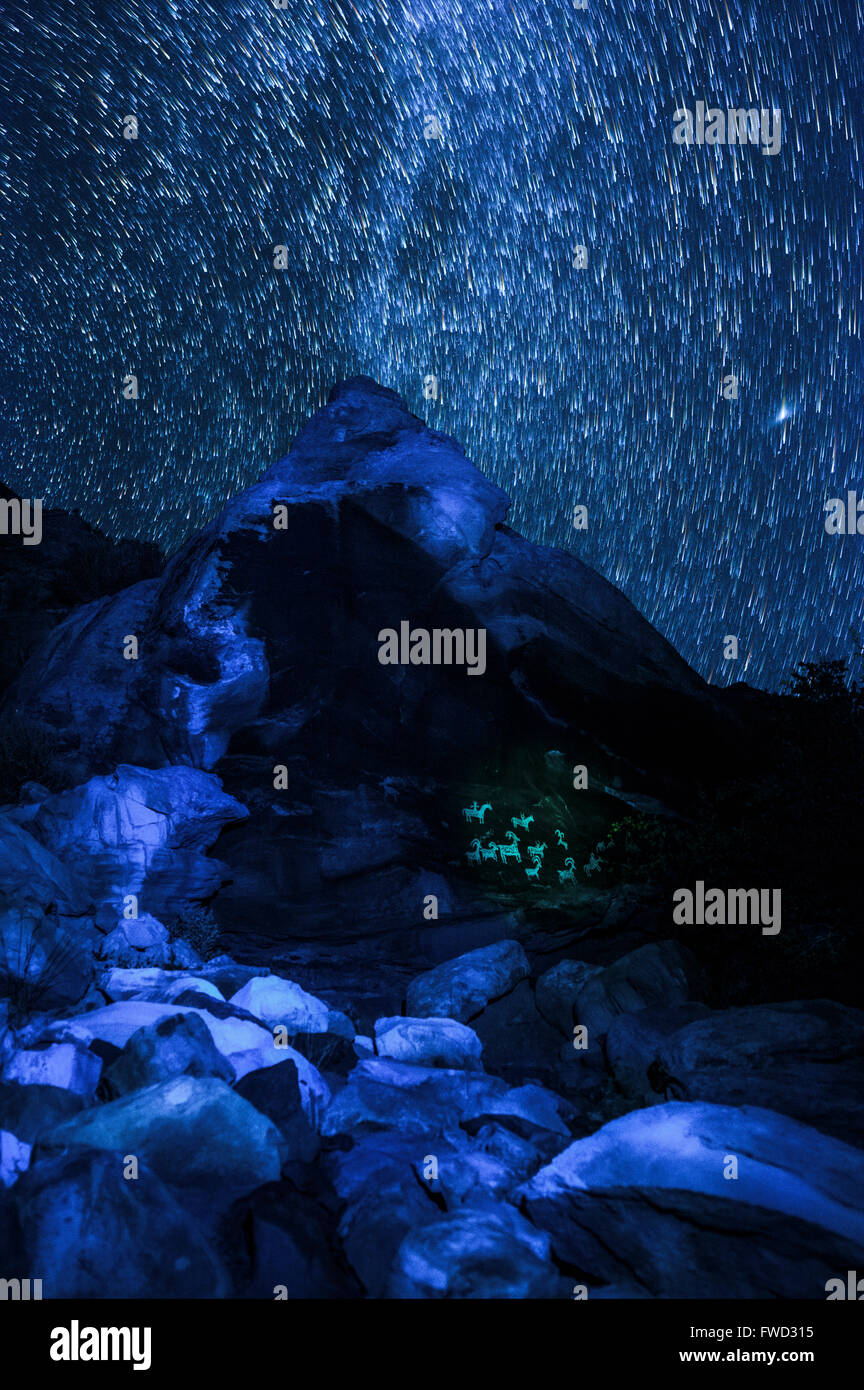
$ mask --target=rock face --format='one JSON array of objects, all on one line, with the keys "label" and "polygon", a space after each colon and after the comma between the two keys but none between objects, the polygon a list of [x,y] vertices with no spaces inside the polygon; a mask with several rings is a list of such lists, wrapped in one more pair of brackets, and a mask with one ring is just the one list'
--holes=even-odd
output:
[{"label": "rock face", "polygon": [[90,923],[79,923],[74,933],[55,911],[46,915],[26,906],[0,909],[0,997],[7,995],[28,1005],[49,1008],[77,1003],[84,997],[94,976],[93,955],[98,939]]},{"label": "rock face", "polygon": [[0,816],[0,882],[3,898],[19,910],[24,904],[34,904],[42,911],[56,906],[60,916],[76,921],[87,913],[90,897],[74,866],[63,862],[24,826],[19,824],[13,812]]}]

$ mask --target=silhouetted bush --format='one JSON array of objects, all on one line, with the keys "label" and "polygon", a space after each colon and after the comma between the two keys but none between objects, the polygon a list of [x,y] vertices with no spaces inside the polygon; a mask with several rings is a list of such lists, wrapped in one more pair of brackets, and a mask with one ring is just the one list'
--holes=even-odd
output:
[{"label": "silhouetted bush", "polygon": [[848,684],[848,670],[846,661],[823,658],[816,662],[800,662],[784,683],[784,689],[796,697],[819,703],[831,702],[853,704],[857,688]]},{"label": "silhouetted bush", "polygon": [[25,913],[6,913],[0,920],[0,996],[9,1000],[8,1024],[14,1028],[22,1026],[43,1003],[61,979],[76,954],[74,943],[56,932],[54,921]]}]

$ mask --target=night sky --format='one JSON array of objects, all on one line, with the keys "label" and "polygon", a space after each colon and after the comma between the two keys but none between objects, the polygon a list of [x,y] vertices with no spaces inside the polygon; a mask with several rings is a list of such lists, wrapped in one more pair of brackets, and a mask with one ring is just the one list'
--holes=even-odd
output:
[{"label": "night sky", "polygon": [[[450,434],[513,499],[510,523],[533,538],[570,549],[612,579],[706,678],[775,686],[798,659],[853,655],[864,640],[860,537],[825,534],[825,499],[864,488],[862,360],[862,12],[859,0],[589,0],[586,11],[556,0],[291,0],[283,11],[270,0],[134,0],[121,4],[26,0],[0,13],[0,477],[24,495],[71,507],[110,532],[158,540],[171,550],[280,455],[338,378],[365,372],[402,393],[414,411]],[[757,147],[683,147],[673,142],[673,111],[701,100],[718,107],[779,108],[783,145],[773,157]],[[741,660],[723,661],[724,635],[739,636]],[[125,373],[139,376],[140,400],[122,399]],[[573,530],[576,504],[589,506],[588,532]],[[438,377],[440,400],[424,400],[424,376]],[[287,246],[287,270],[273,269],[273,245]],[[738,400],[723,399],[722,380],[737,375]],[[138,117],[138,140],[123,139],[125,116]],[[587,246],[587,268],[574,265],[578,244]],[[424,138],[432,114],[444,138]]]}]

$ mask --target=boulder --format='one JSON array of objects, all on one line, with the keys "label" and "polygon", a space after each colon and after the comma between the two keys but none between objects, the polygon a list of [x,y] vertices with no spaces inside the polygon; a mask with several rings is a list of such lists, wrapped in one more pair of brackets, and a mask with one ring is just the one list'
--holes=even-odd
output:
[{"label": "boulder", "polygon": [[403,1239],[395,1258],[388,1289],[388,1297],[403,1299],[453,1298],[458,1299],[515,1299],[563,1297],[562,1282],[550,1258],[549,1234],[538,1230],[507,1205],[479,1208],[470,1207],[445,1215],[441,1220],[412,1231]]},{"label": "boulder", "polygon": [[230,1002],[254,1015],[272,1027],[280,1025],[285,1027],[289,1035],[300,1033],[332,1033],[351,1039],[356,1031],[348,1018],[299,986],[274,974],[251,978],[231,997]]},{"label": "boulder", "polygon": [[[346,1079],[355,1065],[359,1054],[363,1056],[363,1049],[357,1050],[354,1045],[354,1036],[350,1039],[340,1034],[329,1033],[300,1033],[293,1036],[291,1046],[315,1066],[325,1079],[332,1078],[335,1089],[339,1089],[339,1081]],[[370,1047],[366,1055],[374,1055],[374,1048]]]},{"label": "boulder", "polygon": [[427,1069],[386,1061],[382,1072],[382,1059],[367,1059],[357,1064],[344,1087],[335,1095],[323,1116],[320,1129],[322,1136],[328,1137],[372,1130],[395,1130],[403,1134],[444,1134],[458,1123],[458,1113],[451,1108],[450,1097],[431,1084],[408,1086],[394,1069],[398,1067],[415,1074],[417,1080],[428,1077]]},{"label": "boulder", "polygon": [[164,925],[149,913],[144,913],[133,919],[120,919],[114,929],[109,932],[101,944],[100,959],[114,966],[135,968],[147,966],[166,966],[171,960],[171,945],[168,932]]},{"label": "boulder", "polygon": [[0,1128],[0,1184],[10,1188],[29,1165],[32,1146],[5,1129]]},{"label": "boulder", "polygon": [[526,1178],[542,1165],[535,1145],[517,1135],[505,1126],[495,1121],[481,1125],[475,1132],[472,1147],[474,1152],[482,1152],[496,1159],[509,1169],[515,1175],[521,1175]]},{"label": "boulder", "polygon": [[375,1049],[378,1056],[406,1062],[414,1062],[422,1066],[461,1069],[481,1068],[482,1044],[473,1030],[449,1018],[405,1018],[396,1016],[379,1019],[375,1024]]},{"label": "boulder", "polygon": [[52,1086],[73,1092],[87,1100],[91,1099],[99,1082],[102,1069],[101,1060],[87,1049],[72,1043],[61,1043],[38,1049],[22,1049],[12,1054],[2,1069],[2,1080],[26,1085]]},{"label": "boulder", "polygon": [[561,1064],[564,1045],[559,1033],[539,1014],[529,980],[524,979],[505,995],[489,1003],[472,1021],[471,1026],[481,1042],[485,1068],[514,1085],[526,1080],[539,1080],[556,1090],[563,1089],[562,1076],[572,1072],[572,1047],[563,1070]]},{"label": "boulder", "polygon": [[202,1233],[200,1221],[187,1214],[156,1173],[141,1163],[137,1180],[124,1180],[121,1154],[129,1151],[123,1144],[118,1152],[77,1150],[36,1163],[15,1186],[16,1206],[29,1268],[41,1274],[44,1298],[93,1299],[166,1299],[225,1298],[231,1291],[215,1252]]},{"label": "boulder", "polygon": [[84,1106],[84,1099],[75,1092],[53,1086],[33,1083],[3,1082],[0,1086],[0,1127],[14,1134],[20,1139],[32,1145],[42,1132],[50,1132],[54,1127],[80,1112]]},{"label": "boulder", "polygon": [[[330,1099],[330,1089],[319,1069],[303,1052],[284,1041],[276,1028],[271,1031],[236,1006],[189,989],[175,996],[175,1004],[198,1013],[205,1021],[217,1046],[230,1060],[238,1079],[249,1072],[275,1066],[292,1060],[296,1068],[305,1113],[314,1127]],[[336,1038],[335,1042],[348,1044],[346,1039]]]},{"label": "boulder", "polygon": [[517,1186],[540,1167],[543,1161],[538,1145],[522,1138],[502,1123],[482,1121],[446,1135],[427,1139],[422,1146],[430,1151],[424,1154],[422,1163],[415,1165],[416,1176],[428,1193],[450,1212],[464,1205],[487,1205],[489,1198],[510,1199]]},{"label": "boulder", "polygon": [[79,1040],[88,1046],[97,1039],[122,1049],[138,1029],[183,1011],[175,1005],[135,999],[125,999],[101,1008],[54,1022],[45,1029],[45,1037],[52,1040],[65,1041]]},{"label": "boulder", "polygon": [[551,1147],[561,1148],[561,1138],[568,1139],[570,1135],[567,1121],[572,1117],[572,1106],[565,1100],[538,1084],[528,1083],[517,1087],[506,1088],[504,1092],[477,1097],[472,1107],[466,1109],[460,1122],[469,1132],[473,1132],[487,1120],[496,1120],[522,1136],[531,1137],[537,1142],[537,1131],[545,1132],[548,1137],[556,1136]]},{"label": "boulder", "polygon": [[[171,972],[168,976],[159,986],[159,997],[166,1002],[172,1002],[193,991],[198,995],[224,1003],[223,997],[216,986],[210,980],[194,974]],[[186,944],[181,942],[174,942],[174,947]]]},{"label": "boulder", "polygon": [[207,1026],[199,1015],[184,1012],[177,1014],[173,1013],[139,1029],[132,1035],[118,1056],[105,1071],[104,1082],[109,1094],[117,1097],[152,1086],[176,1076],[215,1077],[233,1084],[235,1077],[233,1065],[217,1050]]},{"label": "boulder", "polygon": [[[685,1003],[668,1006],[650,1006],[636,1012],[620,1014],[612,1021],[604,1040],[605,1056],[617,1086],[625,1096],[652,1104],[665,1097],[659,1096],[648,1077],[655,1065],[659,1049],[665,1040],[696,1019],[708,1016],[711,1012],[707,1006],[699,1003]],[[715,1100],[720,1097],[704,1097]]]},{"label": "boulder", "polygon": [[[864,1244],[864,1153],[785,1116],[755,1107],[739,1108],[702,1103],[671,1103],[632,1112],[607,1124],[594,1135],[571,1144],[538,1172],[520,1192],[528,1203],[566,1197],[573,1192],[602,1192],[633,1187],[698,1193],[733,1205],[744,1204],[778,1212]],[[733,1174],[732,1159],[737,1161],[737,1176]]]},{"label": "boulder", "polygon": [[[431,1193],[438,1194],[447,1210],[452,1211],[464,1205],[484,1205],[492,1198],[498,1200],[508,1199],[521,1180],[538,1167],[541,1160],[531,1144],[510,1133],[510,1138],[523,1145],[530,1158],[500,1149],[479,1138],[453,1135],[444,1143],[437,1139],[428,1146],[435,1150],[436,1169],[418,1173]],[[480,1127],[483,1134],[487,1136],[498,1128],[490,1123]]]},{"label": "boulder", "polygon": [[406,991],[406,1010],[409,1015],[419,1017],[446,1017],[465,1022],[473,1018],[492,1000],[505,994],[529,974],[528,962],[523,947],[512,939],[470,952],[442,964],[412,980]]},{"label": "boulder", "polygon": [[167,963],[171,968],[181,970],[191,970],[201,966],[202,958],[189,941],[181,937],[175,937],[170,944],[170,951]]},{"label": "boulder", "polygon": [[136,1156],[167,1183],[180,1187],[205,1187],[211,1193],[250,1190],[266,1182],[280,1178],[280,1136],[272,1123],[222,1081],[211,1077],[179,1076],[72,1118],[39,1141],[45,1151],[74,1147],[103,1149]]},{"label": "boulder", "polygon": [[270,973],[267,967],[259,965],[254,966],[239,964],[228,954],[221,954],[209,959],[198,972],[199,976],[208,980],[217,988],[222,996],[227,999],[237,992],[245,983],[254,978],[259,978]]},{"label": "boulder", "polygon": [[860,1102],[864,1089],[864,1012],[834,1002],[815,1000],[733,1008],[694,1019],[674,1033],[658,1040],[655,1059],[648,1073],[656,1091],[677,1099],[711,1101],[725,1105],[751,1105],[775,1110],[805,1122],[827,1133],[864,1147],[864,1114]]},{"label": "boulder", "polygon": [[861,1268],[861,1244],[777,1211],[691,1191],[638,1186],[606,1191],[573,1190],[566,1198],[527,1201],[525,1211],[534,1223],[550,1232],[555,1258],[579,1270],[578,1282],[588,1285],[590,1298],[657,1298],[681,1300],[724,1300],[741,1299],[824,1300],[828,1279],[847,1269]]},{"label": "boulder", "polygon": [[575,1005],[577,1022],[587,1026],[590,1037],[598,1038],[607,1032],[614,1018],[623,1013],[632,1013],[651,1005],[672,1005],[688,1001],[691,996],[691,988],[699,982],[699,969],[691,953],[672,940],[646,945],[621,958],[586,981],[578,992]]},{"label": "boulder", "polygon": [[313,1127],[317,1129],[331,1097],[330,1087],[318,1068],[297,1049],[274,1042],[273,1036],[268,1034],[266,1043],[261,1041],[254,1047],[228,1054],[238,1079],[242,1079],[246,1074],[266,1068],[275,1068],[286,1063],[293,1062],[297,1075],[304,1112]]},{"label": "boulder", "polygon": [[155,967],[127,967],[107,970],[99,981],[99,990],[113,1002],[129,999],[140,999],[155,1002],[172,1002],[179,994],[191,989],[217,999],[223,998],[216,985],[208,978],[182,971],[173,971]]},{"label": "boulder", "polygon": [[407,1232],[441,1219],[439,1200],[421,1178],[427,1156],[434,1151],[423,1136],[412,1137],[400,1132],[357,1135],[349,1152],[331,1151],[325,1158],[325,1170],[344,1205],[339,1220],[338,1233],[347,1258],[369,1297],[380,1298],[386,1295],[390,1266]]},{"label": "boulder", "polygon": [[527,1217],[550,1233],[556,1258],[579,1268],[586,1283],[631,1288],[634,1282],[647,1296],[673,1298],[824,1298],[827,1278],[860,1262],[864,1221],[861,1197],[864,1154],[783,1116],[759,1109],[672,1103],[629,1114],[564,1150],[515,1192]]},{"label": "boulder", "polygon": [[362,1291],[351,1273],[340,1246],[335,1216],[316,1200],[295,1189],[289,1182],[265,1185],[237,1202],[230,1213],[231,1248],[241,1256],[235,1276],[241,1296],[248,1298],[276,1299],[327,1300],[359,1297]]},{"label": "boulder", "polygon": [[575,1002],[580,989],[594,976],[601,972],[603,967],[576,960],[564,959],[538,977],[535,987],[536,1006],[546,1021],[567,1038],[572,1038],[575,1019]]},{"label": "boulder", "polygon": [[321,1148],[318,1137],[306,1114],[296,1066],[288,1059],[281,1064],[248,1072],[236,1082],[234,1090],[260,1113],[270,1119],[279,1132],[282,1139],[283,1164],[290,1162],[311,1163]]}]

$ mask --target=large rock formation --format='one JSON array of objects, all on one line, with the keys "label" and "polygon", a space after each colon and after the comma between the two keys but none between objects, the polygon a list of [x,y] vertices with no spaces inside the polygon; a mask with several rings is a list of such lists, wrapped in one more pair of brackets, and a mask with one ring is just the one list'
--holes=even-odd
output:
[{"label": "large rock formation", "polygon": [[[530,544],[503,525],[509,500],[468,461],[452,440],[422,424],[394,393],[362,377],[334,388],[327,406],[311,419],[288,454],[181,550],[159,578],[77,610],[28,664],[14,694],[56,727],[74,733],[93,772],[123,760],[156,766],[177,760],[212,769],[239,731],[257,729],[259,741],[289,754],[302,737],[359,769],[372,750],[397,764],[409,737],[442,769],[475,738],[495,749],[501,737],[490,716],[505,710],[547,733],[596,721],[597,701],[603,701],[607,742],[617,706],[634,713],[634,693],[650,706],[659,695],[704,701],[706,687],[622,594],[573,556]],[[406,618],[417,627],[486,627],[489,651],[486,679],[468,683],[463,670],[379,666],[377,634]],[[637,749],[647,721],[628,736],[617,729],[619,757]],[[140,659],[122,660],[125,634],[139,636]],[[392,715],[399,714],[403,735],[394,749]]]},{"label": "large rock formation", "polygon": [[[236,946],[285,939],[345,942],[385,931],[379,955],[429,965],[508,934],[490,914],[489,873],[479,894],[466,855],[474,830],[461,817],[466,804],[492,804],[481,833],[503,839],[513,816],[532,809],[538,838],[562,827],[574,855],[587,858],[604,789],[671,798],[695,750],[721,749],[726,725],[707,688],[619,591],[571,555],[533,545],[506,528],[507,497],[475,468],[451,439],[423,425],[394,393],[360,377],[337,386],[282,459],[172,558],[163,575],[87,605],[71,615],[31,658],[9,699],[49,726],[64,745],[62,764],[76,784],[127,763],[153,769],[179,763],[214,772],[251,814],[245,823],[222,834],[217,852],[235,880],[216,901],[217,915]],[[486,629],[486,671],[473,677],[458,665],[381,665],[378,633],[406,622],[423,629]],[[511,861],[491,885],[513,907],[539,888]],[[437,897],[441,921],[465,928],[431,933],[421,913],[429,894]],[[545,867],[540,883],[557,894],[564,854]],[[574,795],[572,766],[589,766],[589,789]],[[346,972],[344,955],[329,974],[325,950],[315,957],[326,978]],[[135,636],[137,659],[123,645]]]}]

